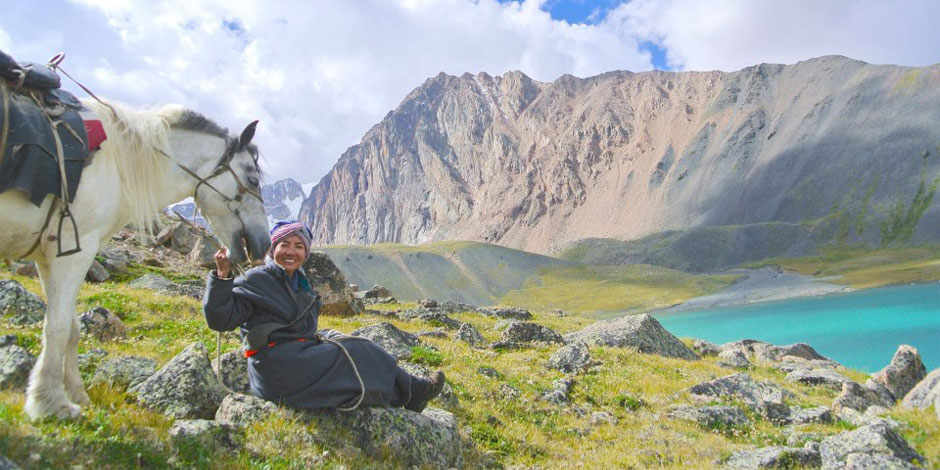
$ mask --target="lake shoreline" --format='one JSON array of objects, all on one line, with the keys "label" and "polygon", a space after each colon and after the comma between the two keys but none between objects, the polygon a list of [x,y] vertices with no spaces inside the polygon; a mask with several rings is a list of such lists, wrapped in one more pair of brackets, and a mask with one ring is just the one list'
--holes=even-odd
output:
[{"label": "lake shoreline", "polygon": [[825,278],[816,278],[812,276],[784,270],[774,267],[765,267],[756,269],[739,268],[720,273],[724,275],[738,275],[743,276],[721,292],[690,299],[681,304],[648,313],[664,314],[736,306],[806,297],[811,297],[852,292],[859,290],[848,285],[835,282],[839,277]]}]

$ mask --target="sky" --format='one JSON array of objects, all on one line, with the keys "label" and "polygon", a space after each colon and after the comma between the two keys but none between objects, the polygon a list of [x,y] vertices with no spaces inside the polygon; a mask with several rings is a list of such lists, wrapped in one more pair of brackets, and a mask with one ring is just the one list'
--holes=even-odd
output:
[{"label": "sky", "polygon": [[[922,66],[940,63],[940,1],[934,0],[523,0],[50,0],[34,1],[6,0],[0,20],[0,49],[21,61],[44,62],[60,51],[67,55],[61,67],[101,97],[144,108],[175,102],[200,112],[236,133],[254,118],[261,121],[254,141],[261,149],[267,183],[290,177],[302,183],[319,182],[346,149],[355,144],[412,90],[440,72],[456,75],[484,72],[494,76],[517,70],[546,83],[564,74],[587,77],[614,70],[646,71],[735,70],[761,63],[791,63],[834,53],[876,64]],[[87,96],[66,78],[63,86],[78,96]]]}]

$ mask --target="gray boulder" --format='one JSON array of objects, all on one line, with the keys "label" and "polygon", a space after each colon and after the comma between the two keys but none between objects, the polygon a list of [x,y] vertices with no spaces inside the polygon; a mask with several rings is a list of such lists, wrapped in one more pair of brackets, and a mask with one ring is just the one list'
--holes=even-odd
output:
[{"label": "gray boulder", "polygon": [[420,414],[398,408],[363,407],[350,412],[331,410],[308,410],[305,417],[317,423],[318,435],[352,445],[362,450],[365,454],[382,459],[388,467],[457,468],[462,467],[461,449],[462,445],[457,426],[457,421],[451,413],[430,407]]},{"label": "gray boulder", "polygon": [[26,289],[15,280],[0,279],[0,314],[9,322],[16,325],[23,325],[32,324],[43,320],[46,308],[44,302],[36,295]]},{"label": "gray boulder", "polygon": [[886,407],[892,406],[894,402],[890,394],[880,383],[869,380],[864,386],[852,381],[843,383],[840,395],[834,401],[832,407],[833,412],[839,414],[842,410],[847,408],[862,412],[875,405]]},{"label": "gray boulder", "polygon": [[462,323],[455,334],[455,338],[471,345],[478,345],[483,344],[487,341],[485,339],[476,327],[469,323]]},{"label": "gray boulder", "polygon": [[668,415],[670,418],[696,422],[701,426],[708,429],[726,429],[730,427],[741,426],[750,424],[750,421],[742,410],[734,406],[718,405],[703,406],[699,407],[687,405],[677,405],[670,408]]},{"label": "gray boulder", "polygon": [[211,450],[220,448],[233,450],[240,446],[243,437],[234,431],[232,427],[210,420],[199,419],[191,420],[182,419],[174,422],[168,433],[171,442],[176,450],[197,448]]},{"label": "gray boulder", "polygon": [[219,369],[219,364],[214,356],[211,360],[212,368],[223,384],[231,390],[238,393],[249,393],[250,387],[246,360],[241,350],[226,353],[221,355],[221,372]]},{"label": "gray boulder", "polygon": [[904,397],[901,404],[903,408],[927,408],[934,405],[940,419],[940,368],[932,371],[909,392]]},{"label": "gray boulder", "polygon": [[20,467],[16,465],[16,463],[4,456],[0,455],[0,470],[19,470]]},{"label": "gray boulder", "polygon": [[832,422],[832,413],[829,408],[822,406],[807,408],[792,406],[790,408],[789,423],[797,425],[812,423],[827,423]]},{"label": "gray boulder", "polygon": [[107,281],[110,277],[110,274],[106,268],[98,261],[94,260],[90,266],[85,278],[88,282],[99,283]]},{"label": "gray boulder", "polygon": [[452,301],[446,301],[439,303],[437,309],[441,311],[449,314],[453,314],[457,313],[466,312],[478,313],[478,309],[476,306],[469,304]]},{"label": "gray boulder", "polygon": [[531,320],[533,317],[531,313],[527,310],[519,308],[503,307],[496,307],[494,308],[482,308],[477,310],[477,312],[486,315],[500,318],[524,321]]},{"label": "gray boulder", "polygon": [[370,339],[398,359],[409,359],[412,354],[412,348],[420,344],[419,339],[413,334],[403,331],[391,324],[386,322],[360,328],[352,332],[352,336],[358,336]]},{"label": "gray boulder", "polygon": [[853,382],[849,378],[830,369],[821,369],[817,368],[808,370],[804,369],[795,370],[787,374],[785,380],[796,383],[800,383],[806,385],[820,385],[839,390],[844,383]]},{"label": "gray boulder", "polygon": [[220,424],[230,426],[237,428],[242,428],[264,420],[269,416],[278,413],[288,413],[288,410],[280,408],[275,404],[269,401],[251,395],[243,394],[229,394],[224,398],[216,411],[214,416],[216,421]]},{"label": "gray boulder", "polygon": [[141,357],[129,356],[121,356],[106,361],[100,364],[96,370],[91,382],[93,384],[104,383],[131,388],[138,385],[156,373],[156,362],[151,359]]},{"label": "gray boulder", "polygon": [[442,326],[451,329],[456,329],[460,327],[461,323],[449,317],[446,313],[438,311],[433,311],[420,314],[416,317],[419,320],[424,321],[436,326]]},{"label": "gray boulder", "polygon": [[192,249],[187,255],[187,261],[196,266],[210,269],[215,267],[214,256],[218,248],[207,240],[199,237]]},{"label": "gray boulder", "polygon": [[358,299],[342,273],[332,260],[325,253],[313,251],[303,265],[303,269],[312,287],[321,297],[321,315],[334,316],[349,316],[364,313],[365,307],[362,301]]},{"label": "gray boulder", "polygon": [[749,408],[772,421],[785,422],[789,420],[790,410],[784,401],[793,395],[770,382],[756,382],[748,374],[740,373],[701,383],[690,388],[689,392],[693,398],[703,401],[710,401],[716,398],[737,399],[746,404]]},{"label": "gray boulder", "polygon": [[721,351],[718,346],[713,343],[706,341],[697,339],[693,343],[692,349],[700,356],[705,357],[711,357],[718,356]]},{"label": "gray boulder", "polygon": [[362,297],[366,299],[374,299],[390,297],[392,294],[388,289],[380,285],[376,285],[364,292],[362,292]]},{"label": "gray boulder", "polygon": [[927,376],[927,371],[916,348],[908,345],[900,345],[888,366],[873,375],[873,380],[882,384],[888,389],[896,400],[900,400],[923,379]]},{"label": "gray boulder", "polygon": [[561,378],[552,383],[552,389],[544,393],[541,398],[546,401],[561,406],[566,405],[570,403],[570,394],[576,382],[570,378]]},{"label": "gray boulder", "polygon": [[854,453],[849,455],[846,459],[846,463],[845,470],[917,470],[919,467],[891,455],[881,454]]},{"label": "gray boulder", "polygon": [[201,298],[205,286],[202,281],[196,281],[192,283],[178,284],[158,274],[148,273],[130,282],[127,287],[151,290],[166,295],[183,295],[195,298]]},{"label": "gray boulder", "polygon": [[125,326],[119,318],[108,310],[102,307],[98,307],[83,313],[79,317],[80,325],[82,334],[89,335],[102,342],[111,341],[116,339],[121,340],[127,338],[127,331]]},{"label": "gray boulder", "polygon": [[865,426],[852,431],[847,431],[825,439],[820,445],[820,451],[823,469],[842,469],[846,467],[848,458],[853,454],[865,454],[874,455],[881,454],[894,457],[905,462],[917,461],[924,463],[925,459],[910,447],[906,441],[893,429],[885,423],[877,423]]},{"label": "gray boulder", "polygon": [[820,466],[821,460],[819,452],[811,449],[776,446],[771,446],[752,450],[738,451],[733,454],[726,463],[727,468],[738,469],[769,469],[792,468],[816,468]]},{"label": "gray boulder", "polygon": [[733,349],[720,352],[717,356],[720,358],[719,365],[723,365],[729,367],[739,369],[748,369],[751,365],[744,353],[741,350]]},{"label": "gray boulder", "polygon": [[137,401],[142,405],[172,417],[189,419],[198,418],[209,419],[213,417],[225,394],[211,368],[205,346],[200,343],[194,343],[186,348],[156,373],[130,390],[137,396]]},{"label": "gray boulder", "polygon": [[570,343],[580,341],[590,345],[636,348],[639,352],[647,354],[657,354],[662,356],[679,358],[691,360],[698,359],[698,355],[693,352],[674,336],[663,328],[660,323],[647,313],[639,315],[629,315],[618,319],[596,322],[579,331],[565,335],[566,341]]},{"label": "gray boulder", "polygon": [[565,373],[574,373],[585,370],[593,364],[588,348],[584,343],[577,342],[560,348],[553,353],[550,357],[547,366],[551,369],[559,370]]},{"label": "gray boulder", "polygon": [[530,322],[511,322],[508,328],[504,330],[501,336],[501,341],[526,344],[535,343],[565,343],[563,337],[553,330],[542,325]]},{"label": "gray boulder", "polygon": [[129,264],[133,261],[135,261],[134,257],[128,251],[112,247],[107,247],[98,253],[97,259],[98,259],[103,267],[112,273],[126,273]]},{"label": "gray boulder", "polygon": [[10,388],[19,390],[25,388],[27,383],[30,372],[36,362],[36,358],[25,349],[16,344],[17,339],[15,335],[6,335],[1,338],[3,344],[0,348],[0,389]]},{"label": "gray boulder", "polygon": [[163,246],[184,255],[190,253],[197,241],[200,237],[196,234],[187,226],[180,222],[173,222],[165,226],[155,237],[155,245]]}]

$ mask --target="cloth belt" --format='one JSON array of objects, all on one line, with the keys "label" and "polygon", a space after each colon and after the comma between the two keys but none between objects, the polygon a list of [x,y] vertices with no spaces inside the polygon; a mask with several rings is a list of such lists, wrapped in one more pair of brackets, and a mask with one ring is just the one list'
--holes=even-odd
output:
[{"label": "cloth belt", "polygon": [[[244,351],[244,358],[248,358],[256,354],[262,350],[260,349],[257,350],[249,349]],[[299,338],[291,341],[289,342],[299,342],[314,341],[319,342],[317,339]],[[271,342],[267,344],[267,348],[272,348],[274,347],[279,343],[275,342]]]}]

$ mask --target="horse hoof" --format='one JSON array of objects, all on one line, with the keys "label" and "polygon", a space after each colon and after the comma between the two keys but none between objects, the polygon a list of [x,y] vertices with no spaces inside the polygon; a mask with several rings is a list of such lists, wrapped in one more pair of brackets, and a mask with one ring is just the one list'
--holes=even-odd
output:
[{"label": "horse hoof", "polygon": [[69,420],[78,418],[81,414],[81,407],[74,404],[68,403],[59,406],[53,413],[56,418],[60,419]]}]

